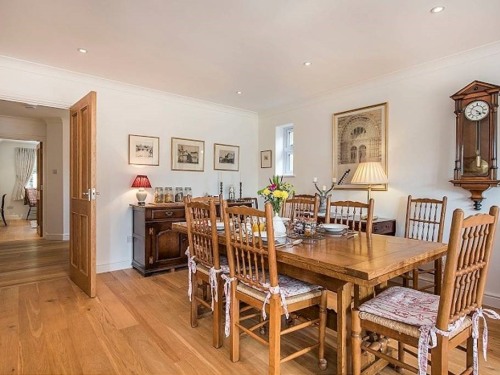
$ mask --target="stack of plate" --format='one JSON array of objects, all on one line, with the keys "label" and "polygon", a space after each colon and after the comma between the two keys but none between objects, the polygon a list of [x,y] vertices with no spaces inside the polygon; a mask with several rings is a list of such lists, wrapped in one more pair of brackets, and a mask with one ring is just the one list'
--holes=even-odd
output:
[{"label": "stack of plate", "polygon": [[348,229],[348,225],[340,224],[328,224],[326,223],[321,225],[321,227],[327,232],[335,234],[339,234]]},{"label": "stack of plate", "polygon": [[[279,233],[274,233],[274,236],[275,240],[285,239],[287,235],[285,234],[287,233],[281,233],[277,232]],[[265,241],[267,241],[267,232],[260,232],[260,236],[262,240]],[[252,234],[256,237],[258,237],[259,236],[259,232],[255,232]]]}]

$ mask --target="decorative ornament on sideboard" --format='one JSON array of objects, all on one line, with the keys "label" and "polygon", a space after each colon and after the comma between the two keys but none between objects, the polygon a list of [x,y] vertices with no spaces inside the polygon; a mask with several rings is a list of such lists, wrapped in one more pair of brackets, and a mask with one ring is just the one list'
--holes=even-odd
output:
[{"label": "decorative ornament on sideboard", "polygon": [[320,200],[320,205],[318,211],[318,213],[324,214],[326,211],[326,201],[331,192],[334,188],[336,184],[337,183],[337,185],[341,185],[344,181],[347,176],[350,172],[350,168],[349,170],[345,171],[341,178],[339,179],[338,184],[335,177],[332,178],[332,182],[331,186],[327,191],[327,186],[325,185],[322,186],[322,189],[319,188],[317,184],[318,180],[316,176],[313,179],[313,183],[318,193],[315,193],[319,196]]},{"label": "decorative ornament on sideboard", "polygon": [[484,192],[491,187],[497,187],[500,183],[497,177],[497,119],[498,97],[500,86],[479,81],[474,81],[450,97],[455,101],[456,127],[456,153],[454,173],[454,178],[450,182],[471,192],[471,198],[474,202],[474,209],[480,210]]}]

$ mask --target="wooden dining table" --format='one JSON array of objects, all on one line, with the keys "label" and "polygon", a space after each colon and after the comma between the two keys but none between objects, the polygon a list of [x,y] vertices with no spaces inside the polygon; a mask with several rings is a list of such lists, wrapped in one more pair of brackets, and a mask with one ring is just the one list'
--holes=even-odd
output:
[{"label": "wooden dining table", "polygon": [[[276,246],[279,272],[304,281],[320,285],[331,291],[336,293],[336,311],[337,355],[336,374],[351,374],[351,358],[350,343],[351,329],[350,322],[352,303],[356,306],[368,299],[375,287],[384,283],[421,265],[431,262],[444,256],[447,249],[447,244],[373,234],[368,236],[364,233],[361,233],[348,237],[331,236],[326,234],[320,239],[305,241],[293,246]],[[187,233],[186,223],[174,223],[172,229],[181,233]],[[219,235],[219,243],[224,246],[226,242],[223,231]]]}]

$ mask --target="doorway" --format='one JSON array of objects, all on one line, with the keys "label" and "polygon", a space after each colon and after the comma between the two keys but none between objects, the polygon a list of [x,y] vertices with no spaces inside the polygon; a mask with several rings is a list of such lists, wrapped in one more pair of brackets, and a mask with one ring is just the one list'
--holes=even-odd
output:
[{"label": "doorway", "polygon": [[[0,193],[7,194],[5,208],[7,227],[0,223],[0,286],[15,285],[26,279],[23,275],[31,275],[29,282],[41,280],[68,274],[68,232],[69,224],[64,223],[64,203],[57,201],[64,199],[64,177],[69,172],[65,171],[62,152],[64,148],[63,141],[69,149],[69,137],[64,137],[64,126],[68,127],[69,119],[69,110],[29,105],[23,103],[0,100],[0,155],[3,147],[9,158],[1,156],[2,162],[0,169]],[[26,186],[35,192],[35,202],[30,205],[27,200],[13,199],[13,184],[11,177],[6,178],[9,169],[13,169],[14,157],[14,148],[33,148],[35,153],[38,145],[39,150],[34,167],[34,172]],[[49,219],[48,227],[43,225],[47,216],[43,209],[49,204]],[[46,274],[40,270],[52,270]],[[66,136],[70,132],[66,128]],[[7,164],[7,159],[12,160]]]}]

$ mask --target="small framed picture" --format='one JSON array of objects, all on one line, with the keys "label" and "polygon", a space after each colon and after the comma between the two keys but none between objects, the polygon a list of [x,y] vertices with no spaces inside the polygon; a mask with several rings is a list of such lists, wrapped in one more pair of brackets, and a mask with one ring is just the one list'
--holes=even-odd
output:
[{"label": "small framed picture", "polygon": [[265,151],[261,151],[261,168],[271,168],[272,166],[272,150],[263,150]]},{"label": "small framed picture", "polygon": [[159,137],[155,137],[129,134],[129,164],[159,166]]},{"label": "small framed picture", "polygon": [[215,143],[214,146],[214,169],[216,170],[239,171],[239,146],[220,144]]},{"label": "small framed picture", "polygon": [[178,138],[171,137],[171,170],[192,171],[197,171],[204,172],[204,141],[198,140]]}]

